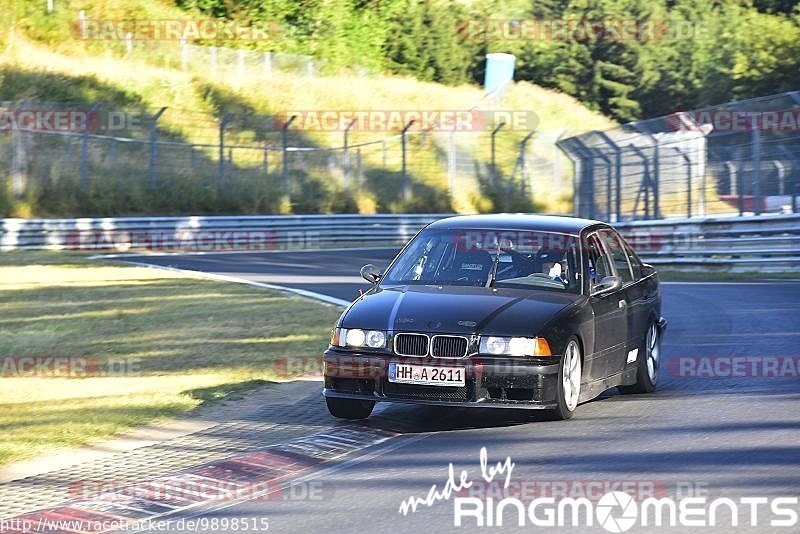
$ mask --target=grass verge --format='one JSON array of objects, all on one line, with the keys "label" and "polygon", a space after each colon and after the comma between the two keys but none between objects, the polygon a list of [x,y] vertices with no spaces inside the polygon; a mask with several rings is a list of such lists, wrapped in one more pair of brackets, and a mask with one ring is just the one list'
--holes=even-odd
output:
[{"label": "grass verge", "polygon": [[[207,401],[228,397],[281,377],[271,365],[281,356],[315,356],[321,354],[339,311],[333,307],[246,286],[201,280],[159,270],[88,260],[77,254],[44,252],[0,252],[0,359],[4,363],[0,391],[0,465],[59,449],[111,438],[133,427],[179,415]],[[14,376],[20,357],[66,357],[89,363],[84,377],[54,377]]]}]

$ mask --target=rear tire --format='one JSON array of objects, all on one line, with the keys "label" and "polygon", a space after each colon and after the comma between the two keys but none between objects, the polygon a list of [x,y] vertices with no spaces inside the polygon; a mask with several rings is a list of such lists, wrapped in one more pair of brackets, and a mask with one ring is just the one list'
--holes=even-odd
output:
[{"label": "rear tire", "polygon": [[563,420],[572,418],[577,407],[580,392],[582,368],[581,350],[577,338],[573,337],[568,342],[559,368],[557,394],[557,406],[553,411],[553,415],[556,419]]},{"label": "rear tire", "polygon": [[363,419],[369,417],[375,405],[375,401],[367,401],[352,399],[326,397],[326,403],[329,411],[334,417],[352,420]]},{"label": "rear tire", "polygon": [[655,390],[658,377],[660,361],[661,339],[660,330],[656,322],[651,322],[648,328],[637,358],[637,380],[636,384],[625,386],[619,386],[619,390],[624,394],[633,394],[650,393]]}]

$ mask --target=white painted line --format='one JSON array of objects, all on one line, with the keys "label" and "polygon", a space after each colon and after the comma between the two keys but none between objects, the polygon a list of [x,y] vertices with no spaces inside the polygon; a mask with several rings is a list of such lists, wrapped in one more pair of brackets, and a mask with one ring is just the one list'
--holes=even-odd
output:
[{"label": "white painted line", "polygon": [[124,263],[183,274],[200,278],[246,285],[267,289],[283,291],[330,304],[341,307],[348,307],[352,302],[311,291],[250,280],[238,277],[200,271],[182,269],[168,266],[164,266],[128,260],[118,260]]}]

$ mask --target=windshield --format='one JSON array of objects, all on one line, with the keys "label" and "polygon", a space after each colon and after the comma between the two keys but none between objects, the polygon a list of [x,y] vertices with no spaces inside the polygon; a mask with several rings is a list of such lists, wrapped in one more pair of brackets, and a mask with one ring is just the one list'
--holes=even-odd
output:
[{"label": "windshield", "polygon": [[477,229],[469,230],[427,230],[418,235],[401,254],[383,277],[382,284],[391,285],[417,284],[422,285],[482,286],[550,289],[580,293],[578,239],[575,235],[550,232],[532,231],[501,231]]}]

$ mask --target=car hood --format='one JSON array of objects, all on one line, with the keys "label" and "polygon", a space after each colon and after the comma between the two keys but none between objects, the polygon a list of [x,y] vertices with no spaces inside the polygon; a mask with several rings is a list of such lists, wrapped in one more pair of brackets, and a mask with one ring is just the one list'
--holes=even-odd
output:
[{"label": "car hood", "polygon": [[343,316],[340,326],[350,328],[437,333],[482,334],[516,336],[535,335],[560,311],[583,298],[579,295],[538,289],[526,290],[517,289],[451,286],[409,286],[376,287],[353,303]]}]

